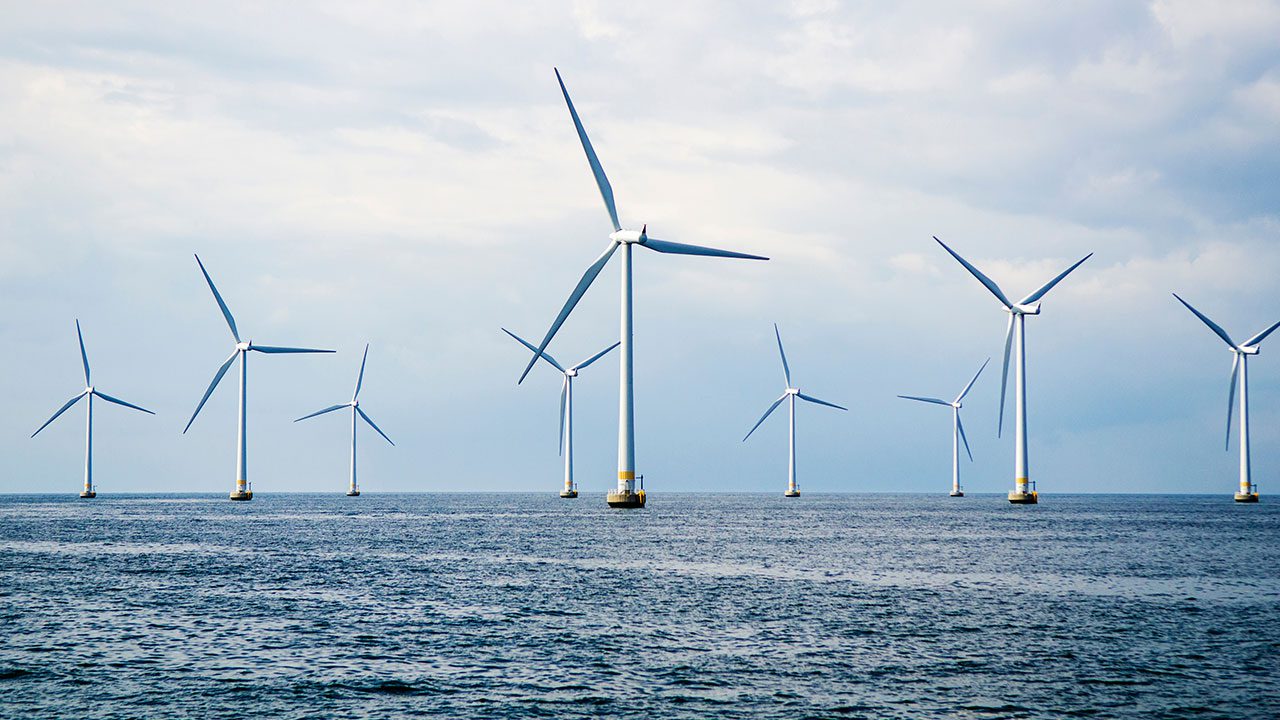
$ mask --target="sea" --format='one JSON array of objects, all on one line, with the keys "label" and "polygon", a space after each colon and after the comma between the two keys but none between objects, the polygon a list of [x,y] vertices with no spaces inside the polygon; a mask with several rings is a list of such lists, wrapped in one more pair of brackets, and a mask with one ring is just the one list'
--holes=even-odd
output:
[{"label": "sea", "polygon": [[564,501],[554,494],[261,494],[245,504],[210,495],[2,495],[0,503],[0,718],[1280,718],[1280,500],[1238,506],[1229,495],[1043,495],[1039,506],[1012,506],[1000,495],[818,494],[654,494],[644,510],[609,510],[601,493]]}]

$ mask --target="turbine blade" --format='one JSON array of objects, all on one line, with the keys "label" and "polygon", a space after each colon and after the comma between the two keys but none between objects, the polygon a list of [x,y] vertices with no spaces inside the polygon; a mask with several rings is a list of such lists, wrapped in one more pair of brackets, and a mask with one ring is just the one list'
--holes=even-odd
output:
[{"label": "turbine blade", "polygon": [[768,260],[767,257],[701,246],[665,241],[649,237],[644,237],[637,243],[642,246],[662,253],[743,259]]},{"label": "turbine blade", "polygon": [[791,388],[791,378],[789,369],[789,365],[787,361],[780,336],[780,332],[776,323],[775,324],[775,334],[783,366],[784,366],[784,376],[787,388]]},{"label": "turbine blade", "polygon": [[90,367],[87,359],[87,355],[84,344],[80,326],[78,319],[77,318],[76,325],[77,333],[84,371],[86,386],[91,386],[92,384],[90,377]]},{"label": "turbine blade", "polygon": [[31,435],[32,438],[50,424],[79,400],[88,393],[82,392],[66,403],[58,410],[43,424]]},{"label": "turbine blade", "polygon": [[357,384],[352,399],[353,403],[357,398],[362,386],[363,375],[364,373],[367,360],[367,356],[369,349],[369,344],[366,344],[358,377]]},{"label": "turbine blade", "polygon": [[1226,332],[1226,331],[1188,303],[1175,293],[1172,293],[1174,297],[1195,315],[1234,350],[1237,346]]},{"label": "turbine blade", "polygon": [[1090,253],[1083,258],[1072,265],[1040,288],[1023,299],[1019,304],[1029,304],[1037,301],[1069,274],[1091,257],[1094,253]]},{"label": "turbine blade", "polygon": [[962,421],[957,410],[956,421],[960,436],[964,444],[967,453],[971,462],[974,460],[967,440]]},{"label": "turbine blade", "polygon": [[154,415],[155,413],[149,410],[114,397],[110,396],[95,389],[93,394],[106,401]]},{"label": "turbine blade", "polygon": [[613,350],[614,349],[620,346],[621,342],[617,342],[596,354],[590,358],[576,365],[573,369],[580,370],[585,368]]},{"label": "turbine blade", "polygon": [[555,72],[559,85],[569,110],[572,119],[608,212],[615,232],[621,230],[612,189],[599,160],[596,154],[573,104],[557,68]]},{"label": "turbine blade", "polygon": [[1243,344],[1243,347],[1250,347],[1255,346],[1258,344],[1270,334],[1278,328],[1280,328],[1280,322],[1278,322],[1252,337]]},{"label": "turbine blade", "polygon": [[955,402],[960,402],[968,393],[989,362],[990,360],[990,356],[980,368],[956,399]]},{"label": "turbine blade", "polygon": [[216,373],[211,383],[200,401],[183,431],[183,434],[185,434],[204,405],[218,384],[237,357],[240,351],[236,350],[223,364]]},{"label": "turbine blade", "polygon": [[389,443],[394,446],[395,444],[370,418],[361,408],[356,407],[356,411],[361,417],[363,419]]},{"label": "turbine blade", "polygon": [[240,343],[240,337],[233,317],[224,301],[204,267],[197,254],[195,257],[202,273],[223,315],[237,343]]},{"label": "turbine blade", "polygon": [[1007,330],[1006,337],[1002,375],[998,427],[998,437],[1002,436],[1003,417],[1007,388],[1007,383],[1011,349],[1015,318],[1011,312]]},{"label": "turbine blade", "polygon": [[773,402],[757,422],[746,435],[743,439],[744,443],[750,436],[764,421],[782,402],[786,397],[786,393]]},{"label": "turbine blade", "polygon": [[[517,341],[534,353],[538,352],[537,348],[530,343],[505,328],[502,328],[503,331]],[[566,370],[551,356],[548,353],[542,352],[541,357],[562,373]]]},{"label": "turbine blade", "polygon": [[568,385],[570,381],[569,376],[565,374],[562,384],[562,391],[560,399],[560,415],[559,446],[559,454],[563,455],[566,443],[565,430],[566,408],[566,402],[568,389]]},{"label": "turbine blade", "polygon": [[296,422],[314,417],[352,406],[349,404],[341,404],[328,407],[324,409],[305,415],[294,420]]},{"label": "turbine blade", "polygon": [[848,411],[845,407],[819,399],[815,397],[807,395],[803,393],[797,393],[797,397],[803,400],[813,403],[830,407],[841,410]]},{"label": "turbine blade", "polygon": [[267,354],[291,354],[314,353],[333,353],[337,351],[326,349],[299,348],[291,347],[250,345],[249,350],[260,352]]},{"label": "turbine blade", "polygon": [[518,380],[518,384],[522,382],[561,326],[594,280],[599,274],[619,245],[616,241],[611,241],[609,246],[585,272],[554,321],[539,346],[534,350],[534,354]]},{"label": "turbine blade", "polygon": [[1007,308],[1011,308],[1012,304],[1001,290],[998,285],[935,236],[933,238],[940,245],[973,275]]},{"label": "turbine blade", "polygon": [[898,395],[899,398],[912,400],[942,405],[952,408],[952,404],[937,398],[924,397],[914,396]]},{"label": "turbine blade", "polygon": [[1226,438],[1224,444],[1224,451],[1229,449],[1235,392],[1238,376],[1239,365],[1243,361],[1239,352],[1233,354],[1233,361],[1229,391],[1226,431]]}]

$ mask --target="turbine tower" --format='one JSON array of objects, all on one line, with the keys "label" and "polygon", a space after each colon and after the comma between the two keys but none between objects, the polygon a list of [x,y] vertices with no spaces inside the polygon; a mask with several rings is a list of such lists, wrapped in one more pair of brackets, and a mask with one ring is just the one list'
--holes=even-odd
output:
[{"label": "turbine tower", "polygon": [[804,394],[798,388],[793,387],[790,372],[777,325],[775,324],[775,334],[784,372],[785,389],[783,394],[770,406],[743,439],[744,443],[751,435],[785,399],[789,404],[789,446],[788,485],[784,497],[800,497],[796,475],[795,428],[795,402],[797,398],[813,403],[843,410],[847,408]]},{"label": "turbine tower", "polygon": [[[621,344],[615,343],[591,357],[567,369],[560,364],[548,353],[541,353],[541,358],[563,374],[562,390],[560,405],[560,451],[565,460],[564,486],[560,493],[560,497],[569,499],[578,497],[578,491],[573,476],[573,444],[572,437],[573,415],[573,380],[579,372]],[[538,348],[503,327],[504,332],[530,350],[536,353]]]},{"label": "turbine tower", "polygon": [[1229,449],[1233,404],[1238,376],[1239,380],[1240,410],[1240,469],[1239,488],[1234,497],[1235,502],[1258,502],[1259,497],[1257,486],[1251,482],[1248,389],[1248,358],[1260,353],[1258,344],[1280,326],[1279,321],[1240,344],[1235,343],[1223,329],[1180,297],[1174,292],[1174,297],[1196,316],[1227,344],[1233,355],[1232,371],[1228,399],[1226,438],[1224,450]]},{"label": "turbine tower", "polygon": [[328,350],[258,345],[250,341],[242,341],[233,317],[197,255],[196,259],[202,273],[227,323],[235,342],[233,353],[219,368],[182,433],[185,434],[223,377],[234,362],[239,358],[239,403],[238,408],[236,485],[230,496],[230,500],[243,501],[251,500],[253,496],[247,477],[246,438],[246,373],[248,352],[252,351],[267,354],[330,353],[335,351]]},{"label": "turbine tower", "polygon": [[1016,346],[1015,378],[1015,489],[1008,494],[1008,501],[1014,504],[1037,504],[1038,493],[1029,477],[1029,467],[1027,446],[1025,333],[1025,318],[1029,315],[1039,315],[1041,299],[1055,286],[1070,273],[1091,257],[1090,253],[1032,293],[1016,303],[1011,302],[995,283],[935,236],[933,239],[980,281],[1000,302],[1009,315],[1004,354],[998,432],[998,436],[1002,435],[1003,416],[1007,384],[1011,348]]},{"label": "turbine tower", "polygon": [[964,430],[960,415],[963,400],[989,362],[988,358],[954,401],[948,402],[937,398],[901,395],[897,396],[901,398],[946,406],[952,408],[953,420],[953,484],[950,497],[964,497],[960,484],[960,457],[958,451],[962,441],[971,462],[973,458]]},{"label": "turbine tower", "polygon": [[76,326],[86,385],[85,389],[67,402],[31,435],[32,439],[62,414],[83,398],[87,398],[86,432],[84,486],[78,497],[85,498],[96,498],[96,491],[92,475],[93,402],[94,397],[119,405],[154,415],[152,411],[108,395],[96,389],[91,382],[91,373],[79,323],[76,319]]},{"label": "turbine tower", "polygon": [[638,246],[661,253],[762,260],[768,259],[753,255],[660,240],[647,236],[647,223],[638,231],[621,228],[611,186],[557,70],[556,75],[570,114],[609,215],[613,230],[608,247],[585,272],[538,346],[520,378],[521,383],[588,288],[617,250],[621,249],[620,367],[618,469],[617,489],[607,495],[609,507],[630,508],[644,507],[645,499],[643,488],[637,493],[635,465],[632,324],[632,248]]},{"label": "turbine tower", "polygon": [[356,386],[352,398],[349,402],[329,407],[296,419],[294,423],[307,419],[345,408],[351,408],[351,441],[350,482],[346,496],[355,497],[360,495],[357,479],[357,418],[362,419],[389,443],[394,447],[394,442],[382,431],[360,407],[358,396],[360,392],[369,348],[368,343],[364,352]]}]

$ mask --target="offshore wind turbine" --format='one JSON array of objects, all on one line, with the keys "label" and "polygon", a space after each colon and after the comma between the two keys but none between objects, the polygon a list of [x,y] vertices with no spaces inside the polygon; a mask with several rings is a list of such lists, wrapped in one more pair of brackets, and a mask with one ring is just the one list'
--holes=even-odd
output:
[{"label": "offshore wind turbine", "polygon": [[360,406],[358,398],[361,388],[369,347],[367,343],[364,353],[356,385],[352,398],[349,402],[329,407],[296,419],[294,423],[307,419],[345,408],[351,408],[351,436],[350,481],[347,496],[355,497],[360,495],[357,480],[357,418],[362,419],[389,443],[394,447],[394,442],[376,425]]},{"label": "offshore wind turbine", "polygon": [[[563,374],[562,390],[560,405],[560,450],[565,460],[564,486],[560,493],[561,498],[575,498],[579,495],[573,475],[573,440],[572,435],[573,419],[573,381],[580,371],[602,357],[622,343],[615,343],[591,357],[567,369],[560,364],[548,353],[541,353],[542,359]],[[528,342],[503,327],[504,332],[533,352],[537,353],[537,348]]]},{"label": "offshore wind turbine", "polygon": [[1025,333],[1025,318],[1029,315],[1039,315],[1041,307],[1041,299],[1064,278],[1092,256],[1091,252],[1036,290],[1016,303],[1010,301],[998,285],[936,237],[932,238],[961,264],[999,300],[1010,317],[1007,327],[1002,377],[998,432],[998,436],[1002,434],[1003,417],[1011,348],[1016,346],[1015,383],[1015,489],[1008,494],[1008,501],[1014,504],[1037,504],[1038,493],[1029,477],[1029,467],[1027,446]]},{"label": "offshore wind turbine", "polygon": [[219,368],[182,433],[185,434],[223,377],[234,362],[239,358],[239,395],[237,433],[237,460],[235,489],[230,493],[230,500],[243,501],[252,500],[253,494],[247,479],[246,437],[247,365],[248,353],[252,351],[267,354],[330,353],[334,350],[257,345],[251,341],[242,341],[233,317],[197,255],[197,263],[221,311],[235,341],[233,353]]},{"label": "offshore wind turbine", "polygon": [[82,498],[96,498],[96,489],[93,483],[92,470],[93,406],[94,397],[119,405],[154,415],[152,411],[108,395],[96,389],[92,384],[90,369],[79,323],[76,319],[76,327],[83,367],[86,387],[57,411],[31,435],[32,439],[62,414],[83,398],[87,398],[85,460],[84,486],[79,495]]},{"label": "offshore wind turbine", "polygon": [[784,372],[785,388],[784,392],[765,412],[743,439],[744,443],[751,435],[785,399],[789,404],[789,446],[788,485],[784,497],[799,497],[800,493],[796,476],[795,419],[796,398],[816,404],[827,406],[844,411],[846,408],[805,394],[793,386],[788,364],[778,328],[775,322],[775,334]]},{"label": "offshore wind turbine", "polygon": [[952,409],[953,421],[953,486],[950,493],[950,497],[964,497],[960,484],[960,465],[959,446],[962,440],[971,463],[973,458],[963,427],[960,415],[963,400],[989,362],[988,358],[958,396],[953,401],[949,402],[937,398],[901,395],[899,398],[946,406]]},{"label": "offshore wind turbine", "polygon": [[1239,488],[1234,497],[1235,502],[1258,502],[1259,497],[1257,486],[1251,482],[1248,389],[1248,358],[1260,353],[1260,342],[1280,326],[1279,321],[1240,344],[1235,343],[1224,329],[1174,293],[1174,297],[1196,316],[1227,344],[1233,355],[1232,371],[1229,391],[1226,436],[1224,450],[1229,449],[1234,396],[1238,377],[1239,381],[1240,409],[1240,469]]},{"label": "offshore wind turbine", "polygon": [[644,506],[646,497],[642,488],[638,493],[635,486],[634,410],[632,324],[632,247],[641,247],[661,253],[761,260],[769,259],[759,256],[661,240],[647,236],[647,223],[640,231],[623,229],[620,223],[612,189],[557,69],[556,76],[576,130],[602,197],[613,228],[607,248],[587,269],[538,346],[520,378],[522,382],[583,295],[616,251],[621,250],[620,362],[619,405],[618,477],[616,490],[608,492],[607,501],[610,507],[635,508]]}]

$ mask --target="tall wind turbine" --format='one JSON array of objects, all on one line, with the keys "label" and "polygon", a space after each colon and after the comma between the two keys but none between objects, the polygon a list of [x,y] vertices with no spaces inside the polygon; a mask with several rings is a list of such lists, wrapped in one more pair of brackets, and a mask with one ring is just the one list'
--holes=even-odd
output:
[{"label": "tall wind turbine", "polygon": [[367,343],[364,353],[356,385],[352,398],[349,402],[329,407],[296,419],[294,423],[307,419],[345,408],[351,408],[351,445],[350,478],[349,489],[345,495],[355,497],[360,495],[357,480],[357,418],[362,419],[389,443],[394,446],[394,442],[378,427],[360,407],[358,398],[361,388],[369,346]]},{"label": "tall wind turbine", "polygon": [[184,429],[185,434],[223,377],[234,362],[239,358],[239,391],[236,482],[235,488],[230,494],[230,500],[244,501],[252,500],[253,494],[247,478],[246,437],[246,370],[248,353],[252,351],[268,354],[327,353],[335,352],[328,350],[258,345],[250,341],[242,341],[233,317],[197,255],[196,259],[200,269],[226,321],[235,341],[235,347],[232,354],[219,368]]},{"label": "tall wind turbine", "polygon": [[1248,360],[1250,356],[1260,354],[1258,344],[1280,326],[1280,321],[1239,344],[1235,343],[1223,329],[1180,297],[1175,292],[1173,296],[1195,315],[1228,345],[1233,355],[1233,361],[1228,403],[1226,438],[1224,449],[1229,449],[1234,396],[1238,377],[1240,393],[1240,469],[1239,488],[1234,497],[1235,502],[1257,502],[1259,498],[1257,487],[1251,480],[1248,390]]},{"label": "tall wind turbine", "polygon": [[113,397],[99,391],[92,385],[90,369],[79,323],[76,319],[76,326],[86,385],[85,389],[66,403],[32,434],[33,438],[58,417],[83,398],[87,398],[86,443],[84,486],[79,496],[83,498],[96,498],[96,491],[92,476],[93,401],[95,396],[103,400],[154,415],[152,411]]},{"label": "tall wind turbine", "polygon": [[775,334],[784,372],[785,388],[784,392],[765,412],[743,439],[744,443],[751,435],[785,399],[789,404],[789,448],[788,485],[784,497],[800,497],[800,492],[796,477],[795,428],[795,411],[797,398],[813,403],[843,410],[847,408],[804,394],[798,388],[793,387],[790,372],[777,325],[775,324]]},{"label": "tall wind turbine", "polygon": [[768,259],[759,256],[660,240],[647,236],[647,223],[638,231],[621,229],[612,189],[557,69],[556,75],[570,114],[609,215],[613,230],[608,247],[585,272],[538,346],[520,378],[521,383],[576,305],[615,252],[621,247],[621,287],[619,421],[618,476],[617,489],[608,493],[607,502],[612,507],[634,508],[645,506],[644,490],[635,491],[634,411],[632,328],[632,248],[638,246],[661,253],[762,260]]},{"label": "tall wind turbine", "polygon": [[[573,412],[572,407],[573,397],[572,382],[580,371],[602,357],[622,343],[615,343],[591,357],[567,369],[547,353],[541,353],[541,358],[563,374],[562,391],[560,405],[560,446],[565,462],[564,486],[560,493],[561,498],[576,498],[578,494],[577,487],[573,477],[573,445],[572,438]],[[503,327],[504,332],[536,354],[538,348]]]},{"label": "tall wind turbine", "polygon": [[953,402],[948,402],[937,398],[899,395],[900,398],[947,406],[952,409],[953,419],[953,485],[950,497],[964,497],[960,484],[960,457],[958,452],[961,440],[972,463],[973,457],[963,427],[960,415],[963,400],[989,362],[989,357]]},{"label": "tall wind turbine", "polygon": [[1027,453],[1025,332],[1025,318],[1029,315],[1039,315],[1041,299],[1055,286],[1070,273],[1091,257],[1090,253],[1017,303],[1010,302],[998,285],[949,247],[934,237],[937,242],[984,285],[1000,302],[1010,316],[1006,336],[1002,377],[998,435],[1002,434],[1003,416],[1007,384],[1011,347],[1016,346],[1015,389],[1016,430],[1015,435],[1015,489],[1008,494],[1008,501],[1014,504],[1034,504],[1038,502],[1038,493],[1029,478],[1029,466]]}]

